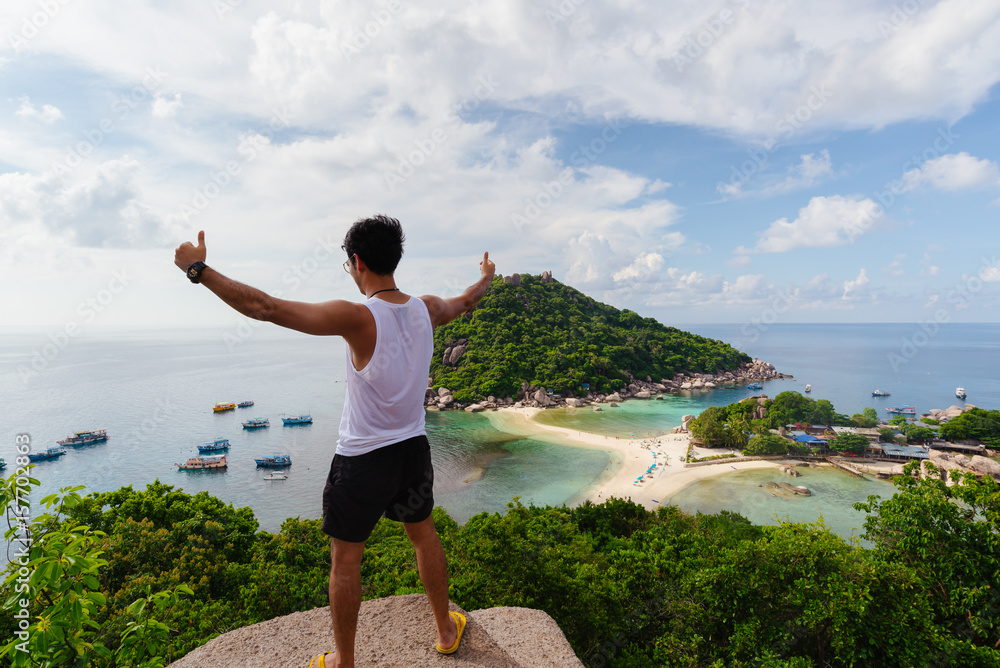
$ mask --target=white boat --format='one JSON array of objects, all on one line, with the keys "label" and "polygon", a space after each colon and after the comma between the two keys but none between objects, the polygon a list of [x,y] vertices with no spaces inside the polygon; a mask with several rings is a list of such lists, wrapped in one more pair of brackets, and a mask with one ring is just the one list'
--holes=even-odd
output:
[{"label": "white boat", "polygon": [[965,389],[961,387],[957,387],[959,388],[956,388],[956,397],[960,399],[965,399],[967,395]]},{"label": "white boat", "polygon": [[805,392],[807,393],[811,392],[811,385],[809,384],[808,383],[805,387]]},{"label": "white boat", "polygon": [[289,477],[284,474],[275,474],[273,473],[263,477],[264,480],[285,480]]}]

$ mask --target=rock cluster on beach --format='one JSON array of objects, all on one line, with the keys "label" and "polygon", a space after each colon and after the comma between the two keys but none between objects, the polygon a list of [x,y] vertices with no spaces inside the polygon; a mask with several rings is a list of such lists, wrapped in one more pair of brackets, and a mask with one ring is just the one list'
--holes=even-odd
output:
[{"label": "rock cluster on beach", "polygon": [[[607,394],[589,392],[583,397],[562,397],[551,394],[547,389],[524,382],[515,397],[490,397],[472,404],[456,402],[450,388],[434,388],[433,378],[429,378],[425,399],[425,406],[432,409],[463,409],[469,412],[493,410],[506,406],[518,407],[547,408],[566,406],[573,407],[610,403],[612,407],[627,398],[646,399],[661,399],[663,394],[687,391],[707,391],[721,385],[729,385],[791,377],[776,371],[774,365],[758,360],[754,360],[733,370],[716,374],[678,373],[671,379],[662,379],[657,383],[648,375],[645,380],[636,378],[626,370],[621,371],[630,380],[626,386],[615,392]],[[465,339],[456,342],[445,350],[442,361],[444,365],[455,366],[466,350]],[[594,406],[594,410],[601,410],[601,406]],[[689,420],[685,420],[684,431]]]}]

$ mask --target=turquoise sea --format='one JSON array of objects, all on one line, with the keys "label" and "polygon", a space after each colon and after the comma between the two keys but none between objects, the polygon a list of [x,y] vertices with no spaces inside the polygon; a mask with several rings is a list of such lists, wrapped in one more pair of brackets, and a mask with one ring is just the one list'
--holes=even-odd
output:
[{"label": "turquoise sea", "polygon": [[[15,438],[26,434],[37,452],[78,430],[106,427],[111,438],[103,444],[72,448],[60,460],[38,463],[33,474],[43,483],[35,500],[64,486],[82,484],[89,491],[107,491],[129,484],[140,489],[156,478],[192,493],[204,490],[238,506],[252,506],[263,529],[276,530],[286,517],[319,518],[321,492],[335,447],[344,390],[344,345],[339,339],[310,337],[264,326],[243,337],[233,329],[84,333],[59,346],[49,333],[0,328],[0,453],[12,473],[16,461]],[[766,394],[813,385],[812,398],[829,398],[840,412],[854,413],[869,405],[880,410],[894,403],[916,404],[918,411],[955,405],[954,387],[966,387],[969,402],[988,408],[1000,407],[1000,325],[944,325],[900,365],[891,358],[920,327],[913,325],[785,325],[773,325],[749,339],[743,326],[681,326],[699,334],[742,343],[743,350],[796,377],[765,384]],[[481,511],[503,511],[513,496],[537,505],[571,503],[614,464],[605,452],[557,444],[552,438],[498,431],[484,414],[428,413],[427,420],[436,472],[436,499],[460,522]],[[807,472],[816,495],[807,499],[779,499],[760,489],[760,472],[748,471],[718,476],[687,487],[668,501],[690,510],[734,510],[759,523],[774,523],[778,517],[810,522],[821,516],[844,536],[864,519],[849,504],[872,493],[891,495],[892,485],[872,481],[861,486],[852,477],[834,472]],[[545,412],[540,419],[551,424],[616,436],[664,432],[680,423],[681,416],[749,396],[745,389],[723,389],[669,397],[664,401],[627,401],[617,411],[561,410]],[[197,454],[196,445],[219,436],[231,439],[227,471],[179,471],[174,464]],[[294,461],[286,481],[267,481],[253,458],[279,451],[291,454]],[[313,425],[283,428],[280,415],[311,412]],[[215,402],[255,400],[253,408],[214,414]],[[271,428],[246,432],[239,422],[257,416],[270,418]],[[872,399],[869,392],[877,387],[893,392],[889,399]]]}]

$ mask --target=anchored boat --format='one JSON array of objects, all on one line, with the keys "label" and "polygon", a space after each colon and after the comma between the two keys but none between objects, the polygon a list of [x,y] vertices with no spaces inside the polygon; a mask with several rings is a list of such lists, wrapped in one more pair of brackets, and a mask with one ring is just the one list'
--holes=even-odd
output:
[{"label": "anchored boat", "polygon": [[750,390],[759,390],[763,389],[763,387],[761,383],[757,382],[752,382],[747,385],[747,389]]},{"label": "anchored boat", "polygon": [[967,395],[965,389],[959,386],[956,390],[956,397],[963,400],[965,399]]},{"label": "anchored boat", "polygon": [[77,432],[63,440],[57,441],[60,446],[70,445],[82,445],[106,441],[108,437],[106,433],[106,429],[97,429]]},{"label": "anchored boat", "polygon": [[903,406],[899,407],[895,407],[885,408],[886,412],[895,415],[916,416],[916,410],[915,406]]},{"label": "anchored boat", "polygon": [[215,440],[198,446],[198,451],[204,453],[209,452],[213,452],[221,450],[226,450],[230,447],[230,443],[228,439],[217,437]]},{"label": "anchored boat", "polygon": [[247,400],[245,401],[241,401],[236,405],[240,408],[244,408],[251,407],[255,404],[252,400]]},{"label": "anchored boat", "polygon": [[222,403],[216,404],[213,408],[213,412],[224,412],[230,410],[235,410],[236,406],[234,403],[230,402],[231,403]]},{"label": "anchored boat", "polygon": [[883,391],[879,389],[877,389],[870,394],[874,397],[887,396],[891,396],[889,392]]},{"label": "anchored boat", "polygon": [[248,429],[254,429],[266,427],[269,427],[269,420],[266,418],[253,418],[245,422],[242,423],[243,428]]},{"label": "anchored boat", "polygon": [[278,453],[273,455],[255,459],[258,467],[268,467],[272,468],[279,467],[290,466],[292,462],[291,461],[290,455]]},{"label": "anchored boat", "polygon": [[41,461],[57,459],[59,457],[65,454],[65,450],[60,447],[53,446],[41,452],[35,453],[29,453],[28,456],[30,461]]},{"label": "anchored boat", "polygon": [[283,424],[287,426],[291,425],[308,424],[312,424],[312,419],[310,414],[306,414],[304,415],[293,416],[287,417],[282,417]]},{"label": "anchored boat", "polygon": [[187,459],[184,464],[177,464],[178,468],[182,470],[207,469],[225,469],[227,466],[226,454],[223,455],[194,457]]}]

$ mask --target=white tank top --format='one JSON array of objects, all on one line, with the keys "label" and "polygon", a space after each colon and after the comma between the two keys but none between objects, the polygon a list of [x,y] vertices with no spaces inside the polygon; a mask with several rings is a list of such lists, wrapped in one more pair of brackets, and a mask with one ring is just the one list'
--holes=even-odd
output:
[{"label": "white tank top", "polygon": [[421,299],[412,296],[403,304],[395,304],[373,297],[364,302],[374,317],[376,325],[376,342],[372,358],[363,369],[356,371],[347,346],[347,390],[339,432],[339,441],[336,453],[346,456],[356,456],[425,433],[425,411],[423,406],[433,348],[433,331],[426,305]]}]

